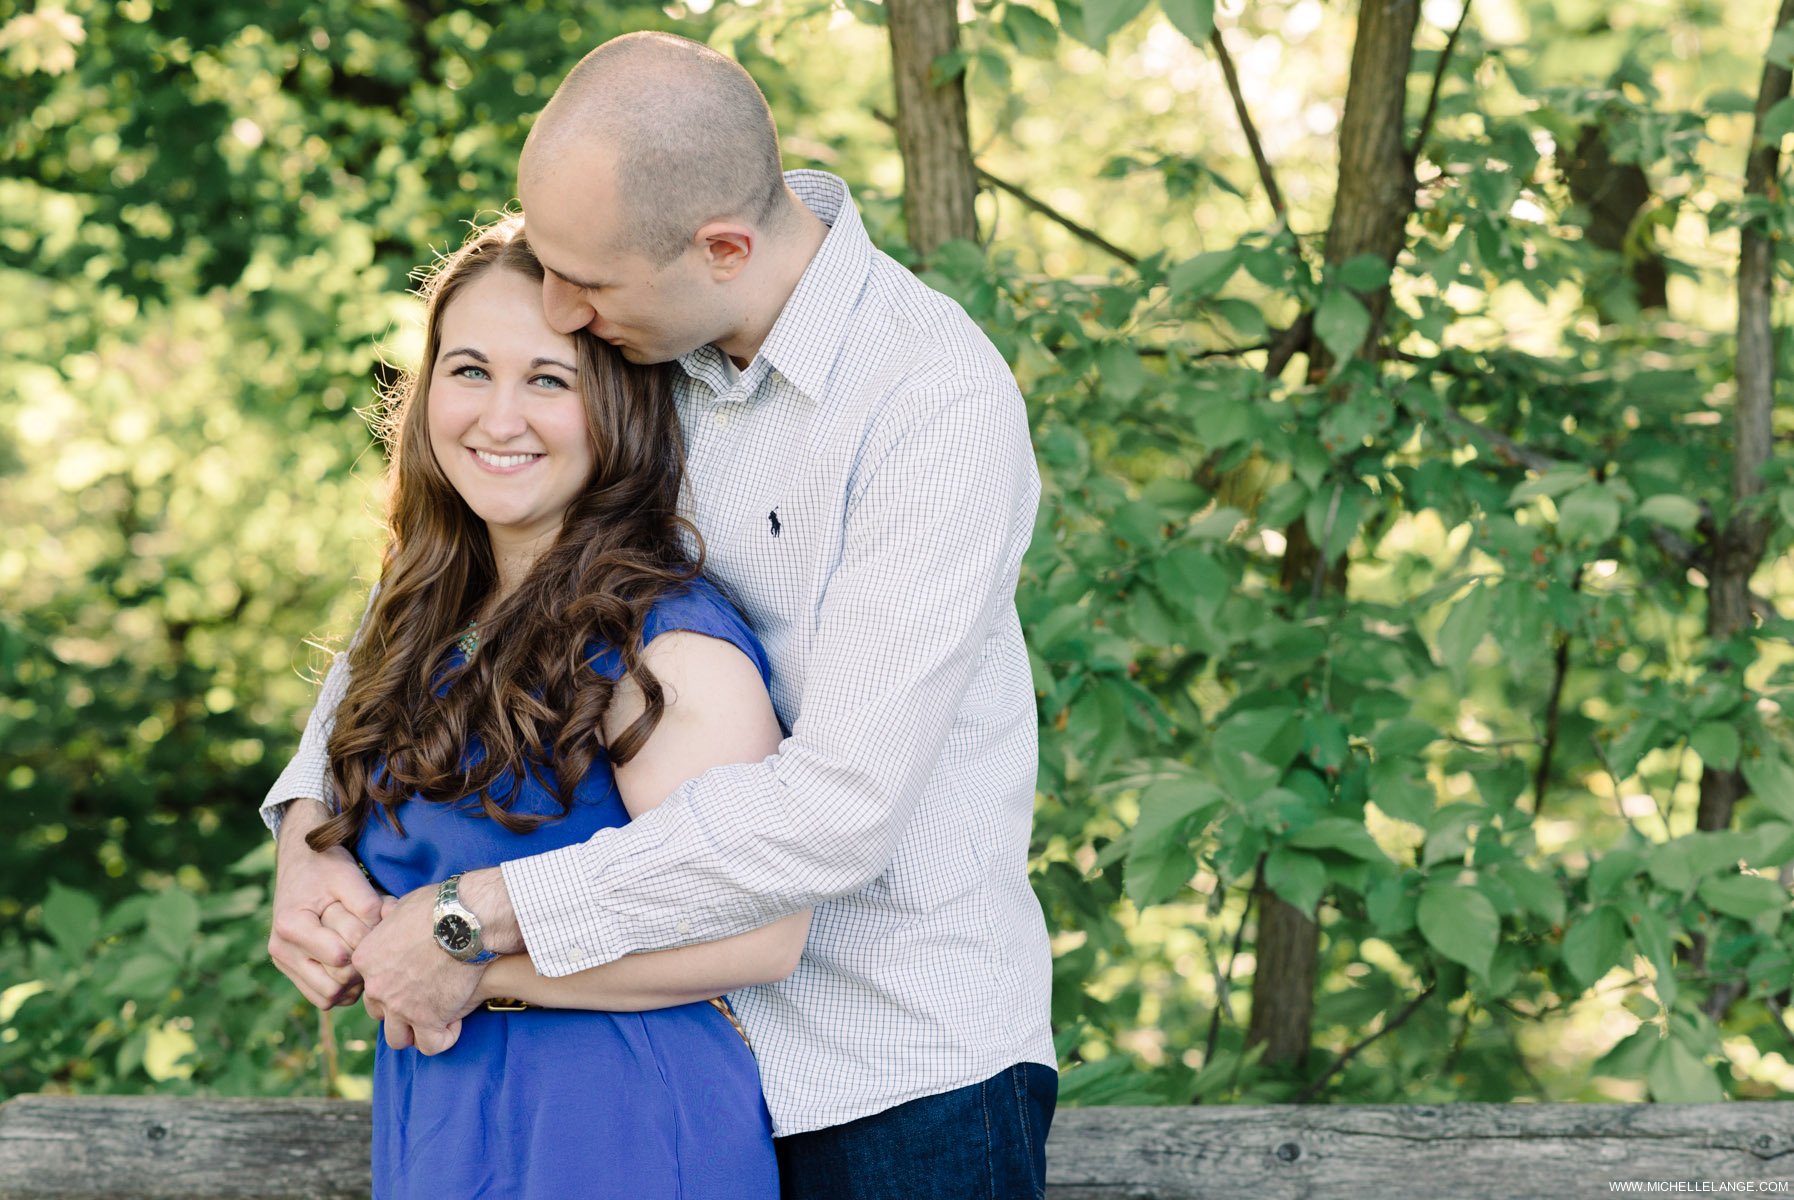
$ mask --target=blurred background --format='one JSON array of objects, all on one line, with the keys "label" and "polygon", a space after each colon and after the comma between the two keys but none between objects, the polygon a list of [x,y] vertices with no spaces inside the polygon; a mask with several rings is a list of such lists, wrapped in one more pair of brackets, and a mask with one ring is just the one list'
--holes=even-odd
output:
[{"label": "blurred background", "polygon": [[[1772,1097],[1793,1087],[1786,915],[1794,841],[1789,734],[1788,420],[1772,407],[1789,353],[1753,332],[1786,323],[1791,219],[1778,149],[1794,126],[1794,28],[1772,0],[1395,0],[1013,0],[606,4],[575,0],[0,0],[0,1090],[366,1095],[373,1029],[358,1009],[319,1019],[265,958],[270,845],[255,808],[297,741],[320,671],[353,626],[378,558],[382,456],[357,412],[416,350],[411,272],[513,198],[515,158],[531,120],[574,60],[617,32],[665,28],[731,53],[759,79],[780,122],[788,164],[844,175],[880,244],[965,304],[1014,364],[1033,416],[1045,496],[1018,597],[1033,654],[1043,737],[1034,876],[1056,940],[1055,1020],[1068,1104]],[[940,218],[904,192],[922,170],[956,180],[972,206]],[[959,123],[966,136],[937,153],[900,143]],[[896,89],[905,69],[964,115]],[[946,32],[917,48],[917,10]]]}]

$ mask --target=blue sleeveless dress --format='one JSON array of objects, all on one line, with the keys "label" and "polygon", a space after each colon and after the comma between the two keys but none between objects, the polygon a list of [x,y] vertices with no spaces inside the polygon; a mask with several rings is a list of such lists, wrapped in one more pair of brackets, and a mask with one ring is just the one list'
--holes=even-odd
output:
[{"label": "blue sleeveless dress", "polygon": [[[775,1200],[779,1192],[770,1125],[752,1052],[725,1015],[708,1002],[638,1013],[535,1009],[501,1013],[479,1008],[465,1018],[457,1045],[436,1057],[377,1044],[373,1097],[373,1195],[378,1200]],[[578,786],[569,815],[518,835],[479,814],[478,804],[407,801],[398,811],[407,836],[397,836],[384,821],[370,820],[357,843],[358,856],[379,889],[398,896],[453,875],[573,844],[629,820],[607,763],[598,761]],[[701,581],[660,601],[647,619],[644,641],[672,630],[690,630],[728,641],[748,655],[766,679],[770,671],[763,649],[743,620],[711,584]],[[512,811],[555,813],[553,792],[531,779],[511,801]],[[594,664],[615,678],[621,667],[613,649]]]}]

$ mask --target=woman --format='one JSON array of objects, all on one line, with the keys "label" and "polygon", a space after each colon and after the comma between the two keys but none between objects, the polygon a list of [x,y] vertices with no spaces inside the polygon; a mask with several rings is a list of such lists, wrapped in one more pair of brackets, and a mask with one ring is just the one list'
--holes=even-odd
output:
[{"label": "woman", "polygon": [[[684,550],[697,534],[677,513],[683,457],[666,368],[633,366],[588,334],[558,335],[541,315],[541,271],[515,218],[477,232],[427,282],[426,356],[381,429],[393,453],[388,545],[372,610],[351,652],[352,679],[329,746],[339,813],[309,835],[313,849],[351,843],[378,888],[397,896],[457,874],[574,843],[656,805],[681,782],[719,763],[762,759],[779,744],[761,646]],[[376,1197],[776,1197],[770,1129],[750,1049],[724,1004],[706,998],[790,974],[808,929],[807,912],[735,939],[625,959],[563,979],[541,979],[520,955],[486,967],[481,1000],[445,1054],[378,1047],[374,1091]]]}]

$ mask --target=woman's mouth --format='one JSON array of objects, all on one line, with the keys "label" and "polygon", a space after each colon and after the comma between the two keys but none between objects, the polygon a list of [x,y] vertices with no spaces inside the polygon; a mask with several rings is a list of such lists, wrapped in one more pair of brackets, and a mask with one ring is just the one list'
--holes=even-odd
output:
[{"label": "woman's mouth", "polygon": [[526,467],[546,455],[541,453],[517,453],[503,454],[470,447],[470,452],[487,468],[499,471],[513,471]]}]

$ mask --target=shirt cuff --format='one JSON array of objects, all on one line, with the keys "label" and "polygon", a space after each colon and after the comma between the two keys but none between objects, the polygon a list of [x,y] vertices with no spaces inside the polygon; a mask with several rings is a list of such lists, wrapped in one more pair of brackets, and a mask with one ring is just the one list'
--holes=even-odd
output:
[{"label": "shirt cuff", "polygon": [[315,796],[296,796],[277,800],[271,797],[263,802],[260,812],[261,817],[273,837],[278,838],[280,827],[289,804],[308,800],[322,805],[334,816],[334,811],[325,799]]},{"label": "shirt cuff", "polygon": [[585,861],[592,851],[586,842],[500,864],[500,868],[525,947],[537,973],[546,977],[560,977],[609,962],[619,955],[611,953],[600,926],[599,913],[589,899],[584,882]]}]

